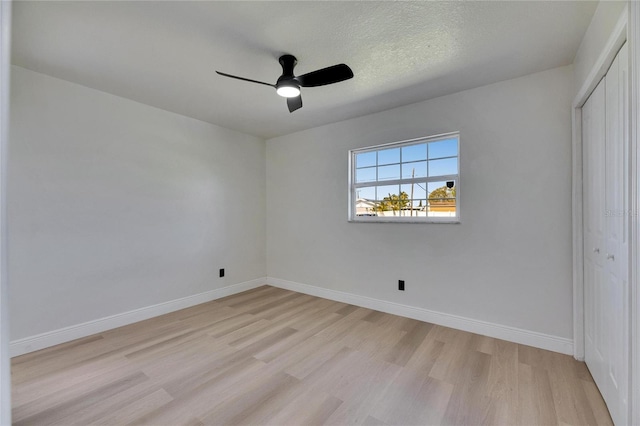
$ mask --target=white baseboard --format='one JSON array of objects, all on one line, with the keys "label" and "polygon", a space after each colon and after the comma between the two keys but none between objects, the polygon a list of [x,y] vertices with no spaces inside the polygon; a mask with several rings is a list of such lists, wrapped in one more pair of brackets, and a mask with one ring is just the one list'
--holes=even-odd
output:
[{"label": "white baseboard", "polygon": [[573,355],[573,341],[569,339],[463,317],[363,296],[275,278],[267,277],[244,282],[198,294],[122,313],[107,317],[17,340],[10,343],[10,357],[17,356],[63,343],[186,308],[252,289],[267,284],[272,286],[393,314],[500,339],[570,355]]},{"label": "white baseboard", "polygon": [[10,342],[10,357],[17,356],[81,338],[105,331],[151,318],[221,298],[258,287],[266,284],[266,278],[261,278],[230,285],[225,287],[138,309],[59,329]]},{"label": "white baseboard", "polygon": [[405,317],[478,334],[565,354],[573,356],[573,341],[569,339],[473,319],[401,304],[368,297],[275,278],[267,277],[266,281],[268,285],[310,295],[346,303]]}]

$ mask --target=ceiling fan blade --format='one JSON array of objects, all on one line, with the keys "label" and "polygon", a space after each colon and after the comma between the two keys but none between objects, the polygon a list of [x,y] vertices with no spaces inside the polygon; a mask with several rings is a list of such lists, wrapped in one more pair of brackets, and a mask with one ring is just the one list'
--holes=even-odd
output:
[{"label": "ceiling fan blade", "polygon": [[295,77],[302,87],[314,87],[326,85],[343,81],[352,78],[354,75],[350,67],[344,64],[340,64],[332,66]]},{"label": "ceiling fan blade", "polygon": [[303,106],[302,103],[301,95],[298,95],[300,96],[289,98],[287,98],[287,103],[290,113],[291,113],[299,109]]},{"label": "ceiling fan blade", "polygon": [[275,88],[275,85],[273,84],[268,83],[250,79],[242,77],[232,75],[216,71],[216,73],[223,76],[240,80],[255,83],[266,85]]}]

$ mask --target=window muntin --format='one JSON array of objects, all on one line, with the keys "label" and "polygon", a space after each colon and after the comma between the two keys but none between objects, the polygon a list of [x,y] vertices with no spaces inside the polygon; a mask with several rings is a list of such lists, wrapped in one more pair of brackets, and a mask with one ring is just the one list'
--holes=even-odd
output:
[{"label": "window muntin", "polygon": [[354,150],[350,151],[350,221],[432,222],[459,222],[460,215],[459,188],[459,132]]}]

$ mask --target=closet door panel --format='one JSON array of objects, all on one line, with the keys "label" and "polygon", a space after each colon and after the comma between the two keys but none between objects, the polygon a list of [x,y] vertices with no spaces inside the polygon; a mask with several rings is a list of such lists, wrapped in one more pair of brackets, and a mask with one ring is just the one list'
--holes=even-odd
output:
[{"label": "closet door panel", "polygon": [[627,233],[629,217],[628,202],[628,141],[626,128],[627,96],[627,55],[626,46],[623,46],[608,72],[606,78],[606,100],[605,187],[606,216],[605,243],[607,253],[605,268],[606,274],[605,310],[609,340],[609,355],[607,359],[606,384],[607,403],[614,422],[621,424],[626,423],[628,375],[628,275],[628,248]]},{"label": "closet door panel", "polygon": [[604,296],[605,266],[605,218],[604,213],[605,193],[605,81],[603,78],[582,108],[583,146],[583,157],[584,245],[585,316],[585,359],[603,395],[605,380],[599,379],[606,376],[606,364],[608,344],[603,301]]}]

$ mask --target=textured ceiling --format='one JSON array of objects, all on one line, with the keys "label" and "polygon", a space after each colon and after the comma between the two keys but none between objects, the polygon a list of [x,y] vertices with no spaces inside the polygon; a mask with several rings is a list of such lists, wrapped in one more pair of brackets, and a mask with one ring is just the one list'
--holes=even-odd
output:
[{"label": "textured ceiling", "polygon": [[[93,2],[19,1],[13,5],[13,64],[225,127],[268,138],[395,107],[571,63],[597,4],[585,1],[439,2],[326,2],[306,1],[284,2],[194,2],[142,1]],[[289,114],[285,100],[268,87],[228,79],[214,74],[216,70],[274,83],[281,71],[277,58],[285,52],[298,57],[297,75],[338,63],[347,63],[354,70],[355,78],[332,86],[303,89],[304,108]]]}]

